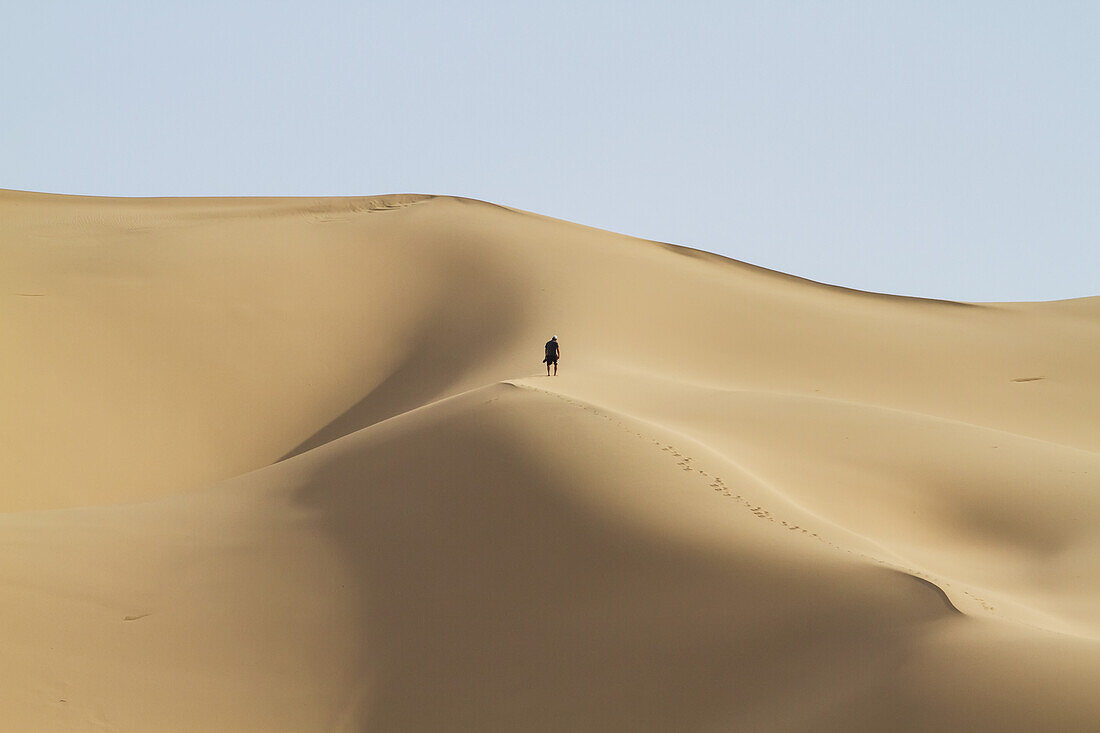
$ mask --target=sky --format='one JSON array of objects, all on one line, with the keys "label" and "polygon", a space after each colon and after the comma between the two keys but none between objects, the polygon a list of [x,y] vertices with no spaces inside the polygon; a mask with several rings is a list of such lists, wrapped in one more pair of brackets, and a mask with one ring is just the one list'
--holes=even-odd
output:
[{"label": "sky", "polygon": [[699,248],[807,278],[864,290],[967,301],[1043,300],[1100,295],[1100,6],[1094,2],[876,1],[866,2],[598,2],[282,2],[69,2],[0,0],[0,188],[109,196],[365,195],[406,192],[448,194],[482,199],[631,235]]}]

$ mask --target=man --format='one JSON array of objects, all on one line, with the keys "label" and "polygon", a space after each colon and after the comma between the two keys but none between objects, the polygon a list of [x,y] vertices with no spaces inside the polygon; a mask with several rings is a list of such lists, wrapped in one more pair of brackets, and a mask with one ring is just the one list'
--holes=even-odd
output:
[{"label": "man", "polygon": [[552,363],[554,377],[557,373],[557,366],[560,353],[560,349],[557,341],[557,337],[555,334],[545,345],[545,356],[544,361],[547,367],[547,376],[551,375],[550,369]]}]

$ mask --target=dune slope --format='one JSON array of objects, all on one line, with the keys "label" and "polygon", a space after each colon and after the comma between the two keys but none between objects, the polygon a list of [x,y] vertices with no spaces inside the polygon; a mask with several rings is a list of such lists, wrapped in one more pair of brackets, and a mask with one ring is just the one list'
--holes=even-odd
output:
[{"label": "dune slope", "polygon": [[[834,288],[688,249],[634,239],[469,199],[405,195],[332,199],[105,199],[0,191],[0,325],[3,329],[0,516],[0,708],[11,729],[185,731],[440,730],[607,731],[1096,730],[1100,712],[1100,298],[1037,304],[967,304],[894,297]],[[561,375],[547,379],[538,360],[550,333],[562,340]]]}]

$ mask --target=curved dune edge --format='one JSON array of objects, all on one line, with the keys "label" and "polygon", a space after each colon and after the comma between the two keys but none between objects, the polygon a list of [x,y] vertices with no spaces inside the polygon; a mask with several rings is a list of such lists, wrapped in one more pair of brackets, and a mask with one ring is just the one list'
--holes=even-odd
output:
[{"label": "curved dune edge", "polygon": [[[1100,491],[1099,300],[965,306],[852,292],[501,207],[448,197],[358,197],[337,199],[123,200],[0,193],[1,314],[14,346],[4,357],[4,510],[0,520],[0,621],[8,654],[0,665],[0,707],[15,730],[227,730],[1093,730],[1100,711],[1093,689],[1100,676]],[[539,345],[554,331],[564,343],[560,377],[539,376]]]}]

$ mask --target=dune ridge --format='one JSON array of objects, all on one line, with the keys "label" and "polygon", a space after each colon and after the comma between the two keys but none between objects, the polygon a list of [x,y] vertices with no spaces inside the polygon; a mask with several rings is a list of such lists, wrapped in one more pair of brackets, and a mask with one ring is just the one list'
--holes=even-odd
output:
[{"label": "dune ridge", "polygon": [[[287,199],[116,199],[0,191],[3,417],[0,423],[0,620],[6,652],[0,666],[0,709],[11,730],[419,731],[426,730],[609,731],[1096,730],[1100,712],[1100,297],[1045,303],[967,304],[879,295],[825,285],[682,247],[640,240],[467,198],[410,195]],[[540,370],[541,344],[554,332],[563,342],[560,376],[548,378]]]}]

